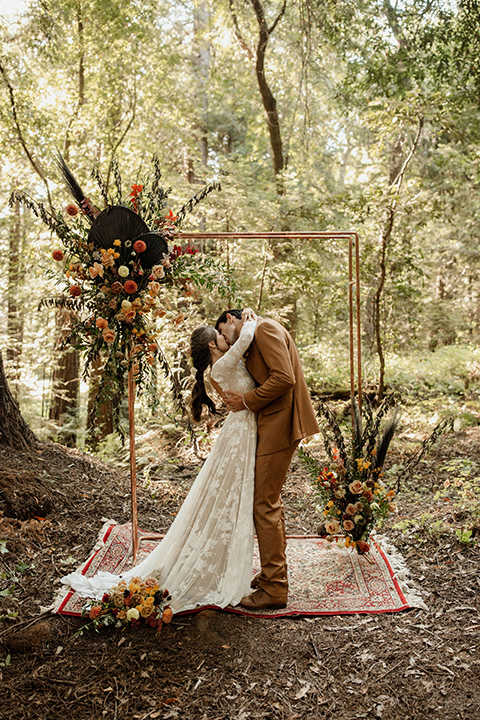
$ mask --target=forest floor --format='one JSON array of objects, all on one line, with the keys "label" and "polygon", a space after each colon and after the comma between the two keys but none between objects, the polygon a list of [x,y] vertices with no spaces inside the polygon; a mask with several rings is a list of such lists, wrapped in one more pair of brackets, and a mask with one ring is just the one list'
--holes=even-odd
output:
[{"label": "forest floor", "polygon": [[[476,537],[479,524],[454,496],[435,498],[434,488],[456,478],[471,479],[480,474],[480,426],[444,436],[417,469],[414,480],[398,494],[399,512],[382,531],[402,554],[417,588],[421,590],[429,611],[415,609],[394,614],[257,619],[211,610],[176,618],[159,633],[145,627],[75,634],[82,621],[40,612],[51,604],[60,577],[85,560],[94,544],[105,517],[126,523],[130,513],[128,471],[63,446],[47,442],[30,454],[0,447],[0,477],[5,491],[0,495],[0,668],[0,718],[45,718],[143,720],[158,718],[213,720],[264,718],[288,720],[332,718],[351,720],[360,718],[470,720],[480,717],[480,603],[479,556],[477,542],[461,543],[455,531],[468,526]],[[191,454],[165,447],[157,468],[138,489],[139,523],[143,530],[166,530],[188,490],[201,462]],[[304,466],[296,458],[288,475],[284,495],[288,534],[314,534],[319,521],[312,499],[312,487]],[[391,461],[402,463],[402,442],[394,448]],[[15,620],[4,616],[17,612]]]}]

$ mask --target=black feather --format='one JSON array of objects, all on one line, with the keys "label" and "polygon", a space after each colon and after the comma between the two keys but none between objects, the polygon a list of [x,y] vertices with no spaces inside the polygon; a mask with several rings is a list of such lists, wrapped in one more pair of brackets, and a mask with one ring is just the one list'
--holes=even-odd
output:
[{"label": "black feather", "polygon": [[386,423],[381,436],[378,441],[373,466],[373,470],[382,468],[384,463],[389,446],[399,422],[399,418],[397,410],[396,410]]},{"label": "black feather", "polygon": [[87,199],[83,191],[66,164],[61,154],[57,150],[57,155],[55,159],[55,162],[63,177],[70,193],[84,213],[93,222],[95,215],[86,202]]},{"label": "black feather", "polygon": [[212,182],[203,188],[185,203],[177,214],[177,222],[180,223],[183,221],[187,212],[191,212],[193,208],[211,192],[214,190],[221,190],[221,184],[218,182]]}]

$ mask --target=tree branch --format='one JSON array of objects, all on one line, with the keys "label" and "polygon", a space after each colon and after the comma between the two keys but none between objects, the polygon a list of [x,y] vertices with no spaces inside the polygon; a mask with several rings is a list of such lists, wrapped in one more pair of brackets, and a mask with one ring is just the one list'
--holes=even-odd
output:
[{"label": "tree branch", "polygon": [[254,54],[252,50],[248,45],[246,41],[241,33],[237,17],[234,6],[234,0],[229,0],[229,5],[230,13],[232,20],[234,28],[234,32],[240,46],[246,53],[250,61],[254,61]]},{"label": "tree branch", "polygon": [[7,87],[9,92],[11,111],[18,138],[27,157],[31,165],[36,173],[41,179],[45,185],[50,208],[52,209],[52,203],[47,180],[39,165],[34,158],[27,145],[23,135],[18,116],[14,91],[12,86],[8,79],[6,72],[2,64],[0,62],[0,72]]}]

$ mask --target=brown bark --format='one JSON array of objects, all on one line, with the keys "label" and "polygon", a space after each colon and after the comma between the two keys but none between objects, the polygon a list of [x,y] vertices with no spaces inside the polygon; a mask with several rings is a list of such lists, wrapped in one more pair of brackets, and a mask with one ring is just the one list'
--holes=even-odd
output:
[{"label": "brown bark", "polygon": [[34,448],[38,441],[35,435],[23,418],[20,412],[19,406],[9,389],[6,378],[1,351],[0,352],[0,442],[10,447],[28,449]]},{"label": "brown bark", "polygon": [[390,193],[393,189],[393,195],[385,211],[380,236],[379,263],[379,280],[373,298],[373,320],[376,350],[379,360],[379,378],[377,396],[378,402],[383,399],[385,391],[385,357],[383,347],[382,333],[381,308],[386,277],[388,251],[390,246],[399,197],[405,173],[416,151],[423,126],[423,118],[420,118],[417,132],[407,157],[400,163],[398,154],[401,148],[400,141],[396,142],[393,149],[391,167],[400,168],[394,177],[390,169]]},{"label": "brown bark", "polygon": [[93,449],[97,449],[99,441],[114,432],[113,411],[113,405],[111,401],[108,401],[97,404],[97,397],[102,379],[103,369],[103,362],[100,357],[93,361],[90,376],[87,410],[87,438],[89,446]]},{"label": "brown bark", "polygon": [[276,182],[277,195],[285,195],[282,173],[286,166],[281,135],[280,120],[277,108],[277,102],[265,77],[265,60],[268,42],[278,23],[284,15],[286,8],[286,0],[284,1],[280,10],[272,24],[268,26],[262,2],[258,0],[250,0],[257,22],[259,30],[256,52],[253,52],[241,34],[237,16],[235,12],[233,0],[230,0],[230,13],[234,27],[234,31],[240,46],[246,53],[250,60],[255,60],[255,72],[263,106],[267,116],[267,125],[269,133],[273,164]]},{"label": "brown bark", "polygon": [[7,331],[8,343],[6,355],[9,369],[9,374],[11,381],[11,390],[14,397],[18,400],[18,384],[20,377],[20,361],[22,352],[23,334],[23,321],[21,305],[18,303],[19,289],[21,278],[21,225],[20,204],[17,198],[13,207],[13,219],[10,232],[9,243],[8,287],[7,292]]},{"label": "brown bark", "polygon": [[258,0],[251,0],[259,28],[259,33],[256,56],[256,77],[266,115],[272,153],[272,158],[276,180],[277,194],[283,195],[285,190],[281,174],[285,167],[279,117],[276,100],[266,80],[265,73],[265,57],[269,38],[286,9],[286,0],[285,0],[278,16],[270,28],[267,24],[262,3]]},{"label": "brown bark", "polygon": [[55,355],[56,361],[53,372],[51,400],[49,418],[56,423],[59,428],[59,435],[63,443],[68,446],[76,446],[76,433],[72,430],[61,429],[77,410],[79,391],[79,352],[73,348],[64,349],[70,333],[72,318],[69,310],[65,308],[57,308],[55,317],[56,325]]}]

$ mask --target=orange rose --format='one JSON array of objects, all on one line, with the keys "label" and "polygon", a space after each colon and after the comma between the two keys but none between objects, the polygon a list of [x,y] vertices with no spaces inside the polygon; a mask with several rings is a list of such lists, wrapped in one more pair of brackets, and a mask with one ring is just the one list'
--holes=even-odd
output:
[{"label": "orange rose", "polygon": [[343,522],[343,526],[346,531],[351,531],[353,530],[355,526],[353,522],[350,520],[346,520]]},{"label": "orange rose", "polygon": [[159,294],[160,288],[161,287],[159,283],[155,281],[149,283],[149,291],[150,295],[154,297],[155,296]]},{"label": "orange rose", "polygon": [[68,215],[73,217],[77,215],[79,211],[77,206],[73,204],[69,204],[66,208],[66,212]]},{"label": "orange rose", "polygon": [[354,494],[358,494],[362,493],[363,489],[363,483],[358,480],[356,480],[349,485],[349,490]]},{"label": "orange rose", "polygon": [[108,322],[106,319],[102,318],[98,318],[96,321],[96,327],[102,330],[108,328]]},{"label": "orange rose", "polygon": [[74,297],[77,297],[81,295],[82,291],[81,287],[77,285],[74,285],[69,288],[69,290],[70,294]]},{"label": "orange rose", "polygon": [[164,610],[162,614],[162,621],[166,624],[170,623],[172,619],[173,615],[173,611],[172,610],[168,605]]},{"label": "orange rose", "polygon": [[63,252],[60,250],[54,250],[52,253],[53,260],[60,261],[63,259]]},{"label": "orange rose", "polygon": [[103,338],[105,342],[109,344],[113,342],[115,338],[115,332],[109,328],[105,328],[103,331]]},{"label": "orange rose", "polygon": [[134,309],[133,308],[127,311],[121,311],[124,312],[124,318],[125,322],[131,323],[134,319],[136,315],[136,313]]}]

